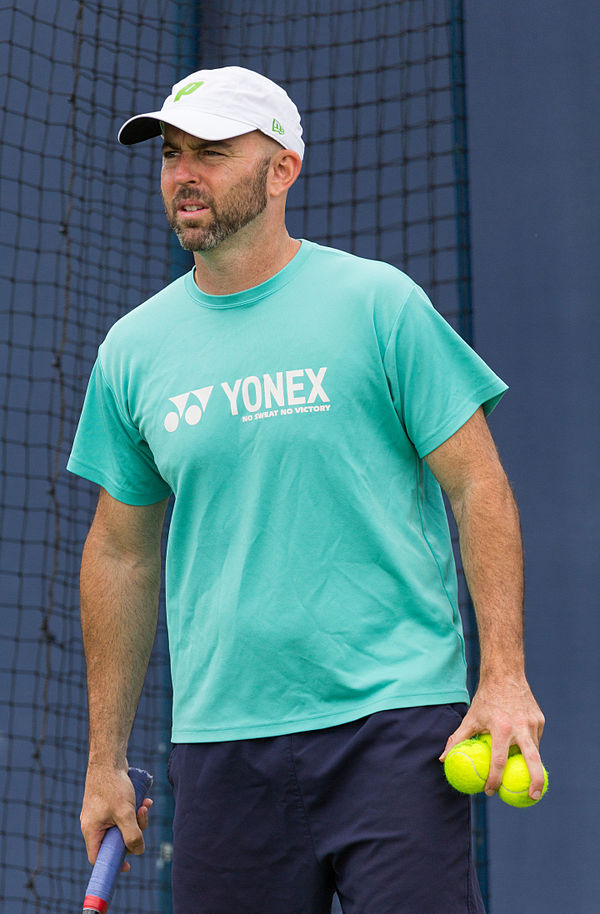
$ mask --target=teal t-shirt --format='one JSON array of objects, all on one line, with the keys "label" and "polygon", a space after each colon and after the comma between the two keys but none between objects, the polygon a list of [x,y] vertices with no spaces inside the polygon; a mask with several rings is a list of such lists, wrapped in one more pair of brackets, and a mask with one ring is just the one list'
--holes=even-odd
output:
[{"label": "teal t-shirt", "polygon": [[287,267],[263,284],[240,293],[216,297],[200,292],[189,272],[117,322],[105,338],[92,374],[68,469],[103,486],[116,500],[142,506],[175,495],[167,552],[166,603],[173,686],[173,741],[194,742],[259,737],[332,726],[383,709],[468,700],[455,568],[442,494],[423,458],[460,428],[482,403],[489,413],[507,388],[434,309],[421,289],[394,267],[304,241]]}]

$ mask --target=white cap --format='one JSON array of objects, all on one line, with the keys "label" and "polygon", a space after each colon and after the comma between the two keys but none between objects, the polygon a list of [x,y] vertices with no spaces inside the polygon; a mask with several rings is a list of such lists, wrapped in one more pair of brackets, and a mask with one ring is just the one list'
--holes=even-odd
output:
[{"label": "white cap", "polygon": [[302,127],[298,110],[283,88],[263,75],[241,67],[231,66],[222,68],[194,72],[174,85],[161,110],[131,117],[120,129],[117,140],[124,145],[134,144],[161,134],[161,122],[178,128],[198,138],[208,140],[222,140],[258,130],[275,140],[285,148],[292,149],[303,157]]}]

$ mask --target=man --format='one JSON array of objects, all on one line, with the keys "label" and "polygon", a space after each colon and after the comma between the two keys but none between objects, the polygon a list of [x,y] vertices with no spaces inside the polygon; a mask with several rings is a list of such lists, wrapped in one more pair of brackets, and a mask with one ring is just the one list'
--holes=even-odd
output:
[{"label": "man", "polygon": [[[127,145],[163,134],[162,193],[167,216],[183,247],[194,252],[195,269],[118,321],[101,345],[68,468],[101,485],[97,512],[84,548],[81,577],[83,631],[88,671],[90,754],[81,824],[91,863],[107,826],[117,823],[131,852],[142,853],[149,802],[136,812],[127,773],[126,748],[154,637],[160,575],[160,543],[167,498],[176,494],[167,554],[167,612],[174,693],[172,753],[168,767],[175,794],[173,894],[175,914],[301,914],[328,912],[336,888],[346,914],[450,914],[483,910],[470,855],[468,800],[446,785],[439,759],[458,741],[478,732],[492,733],[493,755],[486,793],[497,792],[510,745],[519,744],[530,768],[532,796],[539,796],[544,781],[538,748],[544,720],[525,679],[522,634],[522,557],[517,510],[485,421],[507,387],[446,324],[412,280],[394,268],[290,237],[285,226],[285,199],[300,171],[304,147],[298,111],[282,88],[252,71],[231,67],[195,73],[175,85],[161,110],[129,119],[118,136]],[[446,491],[457,522],[464,566],[477,616],[481,643],[481,680],[469,709],[455,572],[440,486]]]}]

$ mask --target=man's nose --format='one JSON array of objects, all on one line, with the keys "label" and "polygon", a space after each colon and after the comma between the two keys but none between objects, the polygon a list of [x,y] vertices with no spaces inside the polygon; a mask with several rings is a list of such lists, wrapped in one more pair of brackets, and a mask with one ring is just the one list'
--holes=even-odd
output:
[{"label": "man's nose", "polygon": [[185,153],[181,153],[178,157],[175,172],[175,178],[178,183],[182,184],[193,183],[198,180],[197,169],[194,168],[191,160]]}]

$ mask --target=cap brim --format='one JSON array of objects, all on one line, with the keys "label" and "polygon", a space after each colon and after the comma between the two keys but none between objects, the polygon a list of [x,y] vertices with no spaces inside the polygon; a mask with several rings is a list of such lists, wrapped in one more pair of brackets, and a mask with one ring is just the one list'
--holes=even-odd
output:
[{"label": "cap brim", "polygon": [[134,116],[124,123],[118,134],[118,141],[124,145],[132,145],[161,135],[161,122],[171,125],[198,138],[213,141],[222,140],[245,134],[260,129],[253,125],[228,118],[202,112],[197,109],[190,110],[183,108],[175,113],[160,111]]}]

